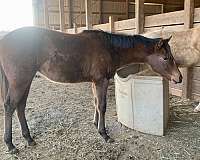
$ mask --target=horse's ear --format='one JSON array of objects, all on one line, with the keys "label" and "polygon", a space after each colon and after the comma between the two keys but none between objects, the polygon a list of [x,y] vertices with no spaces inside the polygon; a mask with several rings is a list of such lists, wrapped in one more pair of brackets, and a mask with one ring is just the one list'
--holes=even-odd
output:
[{"label": "horse's ear", "polygon": [[161,49],[164,43],[164,40],[162,39],[160,39],[157,43],[156,45],[157,49]]},{"label": "horse's ear", "polygon": [[169,42],[172,37],[172,34],[169,38],[165,39],[166,42]]}]

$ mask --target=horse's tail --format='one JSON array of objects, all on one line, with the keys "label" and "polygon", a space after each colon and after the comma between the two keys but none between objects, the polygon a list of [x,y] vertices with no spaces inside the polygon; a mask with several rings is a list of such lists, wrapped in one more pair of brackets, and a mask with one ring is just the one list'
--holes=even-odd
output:
[{"label": "horse's tail", "polygon": [[[8,91],[8,81],[5,73],[3,69],[3,67],[0,61],[0,105],[2,105],[5,101]],[[2,47],[1,49],[2,44],[1,46],[2,42],[2,39],[0,39],[0,52],[3,52],[2,51]],[[2,53],[1,53],[0,53],[1,56]]]},{"label": "horse's tail", "polygon": [[5,102],[8,91],[8,81],[2,66],[2,64],[0,64],[0,96],[1,100],[0,104],[3,104]]}]

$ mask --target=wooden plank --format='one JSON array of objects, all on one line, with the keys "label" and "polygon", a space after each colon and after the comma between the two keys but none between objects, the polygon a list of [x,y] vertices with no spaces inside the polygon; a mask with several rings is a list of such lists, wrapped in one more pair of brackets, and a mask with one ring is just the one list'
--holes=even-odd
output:
[{"label": "wooden plank", "polygon": [[136,31],[136,29],[130,29],[128,30],[123,30],[115,31],[115,33],[123,34],[128,35],[134,35]]},{"label": "wooden plank", "polygon": [[136,5],[135,6],[135,13],[136,21],[135,19],[136,25],[135,23],[136,29],[136,34],[138,34],[143,33],[144,29],[144,0],[135,0]]},{"label": "wooden plank", "polygon": [[65,25],[64,22],[65,17],[64,12],[64,0],[59,0],[59,4],[60,18],[60,29],[63,33]]},{"label": "wooden plank", "polygon": [[191,99],[195,100],[199,100],[200,102],[200,94],[198,94],[192,93],[191,98]]},{"label": "wooden plank", "polygon": [[49,24],[49,19],[48,6],[48,0],[43,0],[44,12],[44,20],[45,28],[49,28],[50,27]]},{"label": "wooden plank", "polygon": [[85,28],[87,27],[80,27],[78,28],[77,29],[77,33],[79,33],[87,29]]},{"label": "wooden plank", "polygon": [[194,67],[193,69],[192,76],[192,80],[195,80],[200,81],[200,67]]},{"label": "wooden plank", "polygon": [[160,26],[156,27],[144,28],[144,32],[147,33],[145,32],[150,32],[157,31],[162,29],[164,31],[162,32],[167,31],[183,31],[184,29],[184,25],[174,25],[170,26]]},{"label": "wooden plank", "polygon": [[118,21],[114,23],[115,27],[115,31],[118,31],[128,29],[135,29],[135,17],[134,19],[130,19],[126,20]]},{"label": "wooden plank", "polygon": [[[188,29],[193,27],[194,13],[194,0],[185,0],[184,3],[184,25],[185,29]],[[183,95],[181,95],[185,98],[190,98],[191,94],[191,79],[192,73],[191,75],[192,69],[193,68],[185,68],[183,74],[183,86],[182,91]]]},{"label": "wooden plank", "polygon": [[110,31],[109,24],[110,23],[106,23],[104,24],[95,25],[94,24],[93,29],[100,29],[104,31],[108,31],[109,32]]},{"label": "wooden plank", "polygon": [[200,22],[200,8],[195,8],[194,13],[194,23]]},{"label": "wooden plank", "polygon": [[[200,26],[200,22],[198,23],[194,23],[193,26],[195,28],[199,28]],[[200,62],[199,65],[200,67]]]},{"label": "wooden plank", "polygon": [[66,32],[70,34],[73,34],[74,32],[74,28],[69,28],[71,29],[67,29]]},{"label": "wooden plank", "polygon": [[183,4],[183,0],[145,0],[146,3],[153,3],[164,4],[177,5],[182,5]]},{"label": "wooden plank", "polygon": [[192,86],[191,91],[191,92],[196,94],[200,94],[200,81],[198,80],[191,80],[191,85],[192,83],[191,88]]},{"label": "wooden plank", "polygon": [[155,15],[145,17],[145,22],[144,27],[162,26],[169,25],[174,25],[183,24],[184,22],[184,11],[178,11],[174,12],[166,13]]},{"label": "wooden plank", "polygon": [[92,0],[85,0],[85,4],[86,16],[86,29],[90,30],[91,28],[92,30]]}]

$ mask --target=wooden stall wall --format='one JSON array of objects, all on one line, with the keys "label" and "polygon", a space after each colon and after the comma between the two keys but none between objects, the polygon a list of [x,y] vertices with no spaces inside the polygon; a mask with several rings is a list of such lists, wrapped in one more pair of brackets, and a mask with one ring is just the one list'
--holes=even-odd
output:
[{"label": "wooden stall wall", "polygon": [[[130,18],[134,18],[135,16],[135,2],[131,2],[130,0],[128,4],[127,5],[128,0],[119,0],[115,1],[109,0],[93,0],[92,3],[92,21],[93,25],[97,24],[108,23],[109,21],[109,16],[113,16],[116,22],[117,21],[124,20]],[[71,28],[71,24],[70,23],[74,24],[75,23],[77,27],[83,27],[86,25],[85,18],[85,0],[64,0],[64,20],[65,20],[64,24],[65,24],[64,28],[66,29]],[[49,28],[59,30],[60,25],[58,24],[60,23],[59,18],[59,0],[46,0],[49,20]],[[44,16],[44,7],[45,9],[44,2],[45,0],[37,0],[33,0],[33,8],[36,21],[38,21],[34,23],[39,26],[45,26],[44,21],[45,21]],[[161,4],[145,4],[145,16],[161,13],[162,13],[163,7]],[[70,14],[71,16],[68,15]]]}]

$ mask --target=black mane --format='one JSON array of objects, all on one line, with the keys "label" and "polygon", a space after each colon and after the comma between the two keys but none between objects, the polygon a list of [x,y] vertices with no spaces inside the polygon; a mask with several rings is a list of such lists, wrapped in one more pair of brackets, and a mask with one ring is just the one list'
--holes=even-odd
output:
[{"label": "black mane", "polygon": [[133,35],[133,36],[121,34],[117,34],[105,32],[101,30],[85,30],[84,33],[89,33],[97,35],[101,35],[103,39],[103,41],[107,44],[105,45],[109,45],[109,47],[124,48],[132,48],[136,46],[138,44],[142,44],[146,46],[149,46],[154,44],[159,41],[159,38],[154,39],[143,37],[145,36],[137,35]]}]

